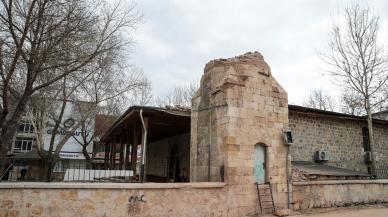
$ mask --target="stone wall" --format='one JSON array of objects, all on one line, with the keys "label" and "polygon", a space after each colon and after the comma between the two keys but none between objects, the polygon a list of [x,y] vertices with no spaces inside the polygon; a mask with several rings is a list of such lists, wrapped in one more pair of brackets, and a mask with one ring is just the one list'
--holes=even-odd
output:
[{"label": "stone wall", "polygon": [[381,164],[388,165],[388,124],[386,125],[381,125],[375,124],[373,130],[375,142],[375,155],[377,164]]},{"label": "stone wall", "polygon": [[166,217],[180,217],[185,216],[212,217],[216,216],[223,217],[227,217],[226,194],[223,183],[148,183],[144,184],[84,183],[0,183],[0,216],[24,217],[28,216],[41,217],[114,217],[122,217],[126,216],[135,217],[139,216]]},{"label": "stone wall", "polygon": [[224,178],[228,186],[228,198],[229,216],[243,216],[255,214],[257,210],[258,201],[254,175],[254,147],[258,144],[266,145],[266,181],[272,183],[276,209],[287,208],[287,177],[286,172],[287,148],[283,142],[283,132],[288,126],[288,111],[287,94],[273,77],[267,64],[260,53],[254,52],[228,59],[213,60],[206,65],[199,90],[193,100],[192,112],[191,149],[191,181],[222,181],[222,172],[224,167]]},{"label": "stone wall", "polygon": [[295,210],[316,208],[331,207],[365,204],[376,203],[388,203],[388,180],[338,180],[336,181],[320,181],[296,183],[294,181],[293,190],[293,204]]},{"label": "stone wall", "polygon": [[[289,117],[290,127],[292,131],[294,143],[291,147],[291,155],[293,161],[314,161],[314,155],[317,150],[325,150],[329,152],[330,160],[326,164],[358,171],[367,172],[367,167],[364,160],[364,152],[362,128],[367,126],[366,121],[356,120],[346,118],[334,117],[329,115],[309,113],[302,113],[294,111],[290,108]],[[388,163],[388,125],[376,123],[374,126],[375,153],[377,164]]]}]

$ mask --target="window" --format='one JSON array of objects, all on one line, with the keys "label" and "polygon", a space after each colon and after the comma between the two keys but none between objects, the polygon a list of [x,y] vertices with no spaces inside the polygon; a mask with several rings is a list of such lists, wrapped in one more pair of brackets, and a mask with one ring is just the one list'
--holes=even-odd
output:
[{"label": "window", "polygon": [[33,142],[33,138],[31,138],[17,137],[15,141],[14,150],[14,152],[24,152],[31,151],[32,149]]},{"label": "window", "polygon": [[18,133],[32,133],[34,132],[34,128],[32,124],[33,123],[27,122],[23,122],[19,125],[18,129]]},{"label": "window", "polygon": [[363,127],[362,130],[363,140],[364,152],[370,151],[369,135],[369,131],[367,127]]}]

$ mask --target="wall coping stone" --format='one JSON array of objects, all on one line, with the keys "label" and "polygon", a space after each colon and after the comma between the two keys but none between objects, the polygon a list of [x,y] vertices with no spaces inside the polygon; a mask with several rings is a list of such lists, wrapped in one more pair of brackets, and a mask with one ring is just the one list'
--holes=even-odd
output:
[{"label": "wall coping stone", "polygon": [[226,183],[218,182],[204,182],[182,183],[92,183],[70,182],[5,182],[1,183],[0,181],[0,189],[177,189],[192,188],[196,189],[213,188],[222,188],[226,186]]},{"label": "wall coping stone", "polygon": [[381,179],[377,180],[331,180],[315,181],[297,182],[293,182],[293,185],[297,186],[314,185],[333,185],[352,184],[388,184],[388,179]]}]

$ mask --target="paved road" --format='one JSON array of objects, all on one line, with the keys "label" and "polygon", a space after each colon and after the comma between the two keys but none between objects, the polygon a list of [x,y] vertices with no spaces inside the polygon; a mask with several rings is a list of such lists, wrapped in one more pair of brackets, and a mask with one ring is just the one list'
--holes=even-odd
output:
[{"label": "paved road", "polygon": [[328,210],[327,212],[317,213],[311,213],[299,215],[294,216],[297,217],[388,217],[388,208],[386,207],[373,207],[371,208],[356,208],[338,209]]}]

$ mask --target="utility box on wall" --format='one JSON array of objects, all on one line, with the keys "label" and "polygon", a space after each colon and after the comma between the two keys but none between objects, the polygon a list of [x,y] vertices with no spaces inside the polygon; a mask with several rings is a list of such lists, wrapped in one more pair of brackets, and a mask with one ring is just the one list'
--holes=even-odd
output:
[{"label": "utility box on wall", "polygon": [[314,160],[320,162],[324,161],[328,161],[329,159],[329,152],[327,151],[319,150],[321,151],[316,151]]},{"label": "utility box on wall", "polygon": [[293,143],[292,132],[290,131],[285,131],[283,135],[284,139],[284,144],[287,145],[292,145]]}]

